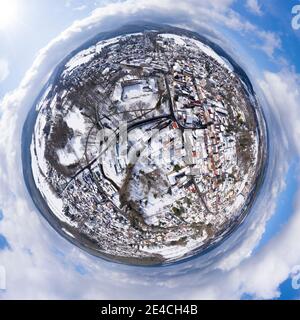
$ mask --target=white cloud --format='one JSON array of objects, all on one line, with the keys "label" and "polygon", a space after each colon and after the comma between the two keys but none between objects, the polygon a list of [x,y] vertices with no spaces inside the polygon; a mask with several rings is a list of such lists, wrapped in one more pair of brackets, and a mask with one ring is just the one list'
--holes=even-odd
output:
[{"label": "white cloud", "polygon": [[280,49],[282,45],[280,37],[276,34],[272,32],[268,32],[263,30],[259,31],[258,30],[258,34],[263,43],[259,46],[261,50],[265,52],[271,59],[272,57],[273,59],[275,50]]},{"label": "white cloud", "polygon": [[0,57],[0,82],[4,81],[9,75],[10,74],[9,65],[7,61],[8,60],[2,59]]},{"label": "white cloud", "polygon": [[300,115],[299,110],[300,92],[299,88],[300,84],[300,76],[293,70],[284,69],[279,73],[265,72],[264,77],[259,83],[265,94],[268,100],[273,106],[272,110],[277,113],[277,117],[281,123],[281,128],[288,133],[289,149],[300,155],[300,146],[299,142],[300,130]]},{"label": "white cloud", "polygon": [[[285,187],[284,180],[291,154],[299,151],[297,137],[299,116],[297,112],[297,101],[299,101],[298,77],[292,70],[277,74],[266,72],[258,83],[270,109],[265,109],[272,132],[272,139],[276,139],[276,144],[271,145],[270,162],[265,184],[250,216],[231,238],[215,250],[206,255],[182,264],[165,268],[134,268],[107,263],[92,257],[73,246],[57,235],[37,213],[27,193],[22,179],[21,154],[20,146],[22,125],[29,109],[53,69],[67,54],[100,31],[106,31],[133,20],[144,19],[195,27],[213,36],[222,34],[220,29],[216,31],[216,24],[228,27],[232,30],[258,34],[261,30],[247,22],[229,8],[232,1],[212,1],[196,0],[181,2],[176,7],[172,6],[173,2],[168,0],[136,1],[130,0],[121,5],[111,4],[94,12],[89,18],[75,23],[40,52],[32,68],[28,71],[19,88],[5,97],[2,103],[3,114],[0,121],[0,205],[4,213],[4,219],[0,224],[0,233],[5,234],[13,250],[0,252],[0,264],[7,268],[7,283],[8,291],[2,297],[7,298],[104,298],[108,299],[129,298],[239,298],[246,292],[262,297],[271,298],[277,295],[278,284],[287,277],[290,265],[300,259],[296,230],[300,229],[297,211],[285,229],[285,234],[290,233],[288,237],[274,239],[268,247],[253,256],[253,251],[261,238],[267,222],[274,213],[278,194]],[[87,270],[87,275],[81,276],[74,269],[79,264]],[[283,246],[294,250],[283,250]],[[274,269],[273,264],[280,267]],[[266,274],[265,270],[273,270]]]},{"label": "white cloud", "polygon": [[73,10],[78,11],[82,11],[86,9],[87,9],[87,5],[82,5],[77,7],[76,8],[75,6]]},{"label": "white cloud", "polygon": [[261,9],[261,7],[258,2],[258,0],[247,0],[246,5],[247,9],[251,12],[259,16],[263,15],[263,13]]}]

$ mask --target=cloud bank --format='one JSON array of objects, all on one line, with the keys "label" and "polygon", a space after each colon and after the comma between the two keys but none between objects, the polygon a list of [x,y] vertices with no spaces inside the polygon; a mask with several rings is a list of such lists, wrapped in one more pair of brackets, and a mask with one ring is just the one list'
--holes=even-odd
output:
[{"label": "cloud bank", "polygon": [[[295,202],[293,215],[283,228],[281,232],[257,252],[255,250],[264,233],[268,221],[276,211],[278,195],[285,189],[285,178],[289,165],[289,161],[299,153],[300,149],[298,136],[300,116],[297,110],[297,101],[300,101],[299,90],[299,76],[292,70],[283,70],[276,74],[268,71],[257,74],[255,68],[246,70],[251,74],[255,74],[259,78],[254,83],[265,112],[271,133],[270,160],[265,183],[251,213],[243,225],[223,244],[206,255],[181,264],[160,268],[141,268],[124,266],[106,262],[90,256],[67,242],[54,232],[37,212],[26,190],[22,176],[21,152],[20,147],[22,126],[28,112],[37,96],[56,65],[73,50],[89,38],[100,32],[112,29],[134,20],[147,20],[190,28],[206,35],[230,49],[230,41],[221,33],[224,29],[241,34],[247,37],[250,33],[260,44],[260,49],[271,58],[280,46],[280,40],[277,35],[267,30],[262,30],[244,19],[230,7],[233,1],[229,0],[217,0],[211,1],[193,0],[181,2],[175,8],[170,0],[138,1],[129,0],[121,4],[115,3],[95,10],[90,17],[76,22],[40,51],[34,63],[17,89],[6,95],[1,104],[0,137],[0,206],[3,211],[3,218],[0,224],[0,233],[5,236],[11,248],[0,252],[0,264],[7,269],[7,290],[0,293],[0,298],[73,299],[92,298],[96,299],[141,298],[167,298],[182,299],[191,298],[219,299],[242,298],[246,293],[258,298],[273,298],[279,296],[278,285],[287,278],[292,267],[300,261],[300,246],[297,233],[300,226],[299,200]],[[234,56],[240,61],[247,61],[249,57]]]}]

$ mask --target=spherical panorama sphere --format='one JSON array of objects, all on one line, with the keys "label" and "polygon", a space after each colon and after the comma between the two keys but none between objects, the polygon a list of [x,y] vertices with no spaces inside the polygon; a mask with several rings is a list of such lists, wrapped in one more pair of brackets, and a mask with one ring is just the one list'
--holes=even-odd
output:
[{"label": "spherical panorama sphere", "polygon": [[92,254],[115,262],[145,266],[171,264],[207,252],[229,237],[247,216],[263,181],[266,162],[266,128],[263,116],[250,81],[246,74],[224,50],[200,35],[189,31],[168,26],[144,24],[137,24],[124,27],[116,31],[99,35],[70,54],[57,68],[37,100],[28,117],[23,130],[23,157],[25,181],[34,202],[43,215],[58,232],[76,245]]}]

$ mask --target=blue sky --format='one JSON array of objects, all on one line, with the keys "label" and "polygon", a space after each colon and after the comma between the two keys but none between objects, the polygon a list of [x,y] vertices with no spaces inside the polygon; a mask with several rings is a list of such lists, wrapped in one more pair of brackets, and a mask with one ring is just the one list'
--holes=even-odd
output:
[{"label": "blue sky", "polygon": [[[279,1],[265,0],[263,1],[258,1],[261,9],[261,14],[256,14],[246,8],[245,1],[235,1],[232,8],[239,12],[246,20],[254,24],[259,28],[274,33],[280,37],[281,47],[276,51],[275,58],[284,57],[289,62],[293,62],[298,72],[300,71],[300,61],[296,58],[299,56],[300,46],[300,35],[299,31],[293,30],[291,27],[291,20],[292,16],[291,12],[293,6],[299,4],[298,0]],[[252,48],[249,53],[254,56],[257,61],[257,63],[271,70],[279,70],[281,64],[276,59],[270,60],[264,53]],[[245,47],[249,48],[249,39],[246,38],[237,36],[242,42]]]},{"label": "blue sky", "polygon": [[[299,141],[300,114],[298,109],[300,69],[300,32],[291,28],[292,7],[300,2],[296,0],[285,1],[277,0],[215,0],[211,1],[197,0],[186,1],[173,8],[168,0],[138,1],[132,0],[120,2],[71,0],[15,0],[19,7],[13,23],[9,23],[0,30],[0,100],[13,89],[17,89],[16,93],[4,99],[0,112],[0,129],[2,133],[0,140],[0,262],[13,271],[9,282],[14,289],[18,280],[17,273],[23,271],[16,268],[21,262],[33,283],[32,290],[18,287],[21,297],[34,297],[36,292],[40,290],[41,296],[52,298],[85,297],[78,287],[85,287],[93,298],[100,296],[99,287],[103,298],[122,297],[152,297],[149,288],[155,275],[161,297],[184,297],[295,299],[300,296],[300,292],[292,289],[289,274],[292,267],[300,262],[299,238],[295,230],[299,223],[298,219],[299,163],[300,150]],[[235,237],[221,248],[227,255],[221,255],[216,252],[207,257],[175,268],[154,271],[136,270],[114,266],[99,261],[74,248],[59,237],[41,221],[35,211],[20,180],[20,161],[15,146],[21,125],[41,82],[55,65],[68,53],[69,48],[80,45],[83,41],[78,30],[87,38],[102,30],[138,18],[168,23],[178,21],[178,25],[190,27],[216,40],[238,60],[251,76],[265,110],[270,130],[270,142],[273,146],[270,152],[270,166],[265,185],[251,216]],[[20,89],[19,84],[38,56],[40,61],[31,71],[28,82]],[[18,297],[16,292],[12,289],[7,292],[8,297]],[[115,279],[121,279],[119,288],[112,283]],[[43,56],[39,56],[39,50],[47,46]],[[99,7],[90,18],[81,21]],[[67,29],[75,20],[77,25]],[[66,29],[64,37],[58,35]],[[12,0],[0,0],[9,4]],[[59,271],[53,276],[53,268]],[[69,289],[61,288],[68,283]],[[205,265],[211,261],[210,269]],[[55,43],[48,43],[56,37]],[[216,274],[218,267],[222,272]],[[205,272],[205,279],[200,275]]]}]

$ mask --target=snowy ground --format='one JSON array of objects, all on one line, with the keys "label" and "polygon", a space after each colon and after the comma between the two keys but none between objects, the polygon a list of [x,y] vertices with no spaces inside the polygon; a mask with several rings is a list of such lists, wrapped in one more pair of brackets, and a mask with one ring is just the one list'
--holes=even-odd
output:
[{"label": "snowy ground", "polygon": [[203,52],[215,60],[221,65],[231,72],[233,71],[233,67],[228,60],[224,58],[217,54],[214,50],[198,40],[192,39],[187,37],[175,35],[173,34],[162,34],[160,35],[164,38],[170,39],[174,39],[176,43],[177,44],[181,46],[186,46],[186,45],[191,43],[195,45]]}]

